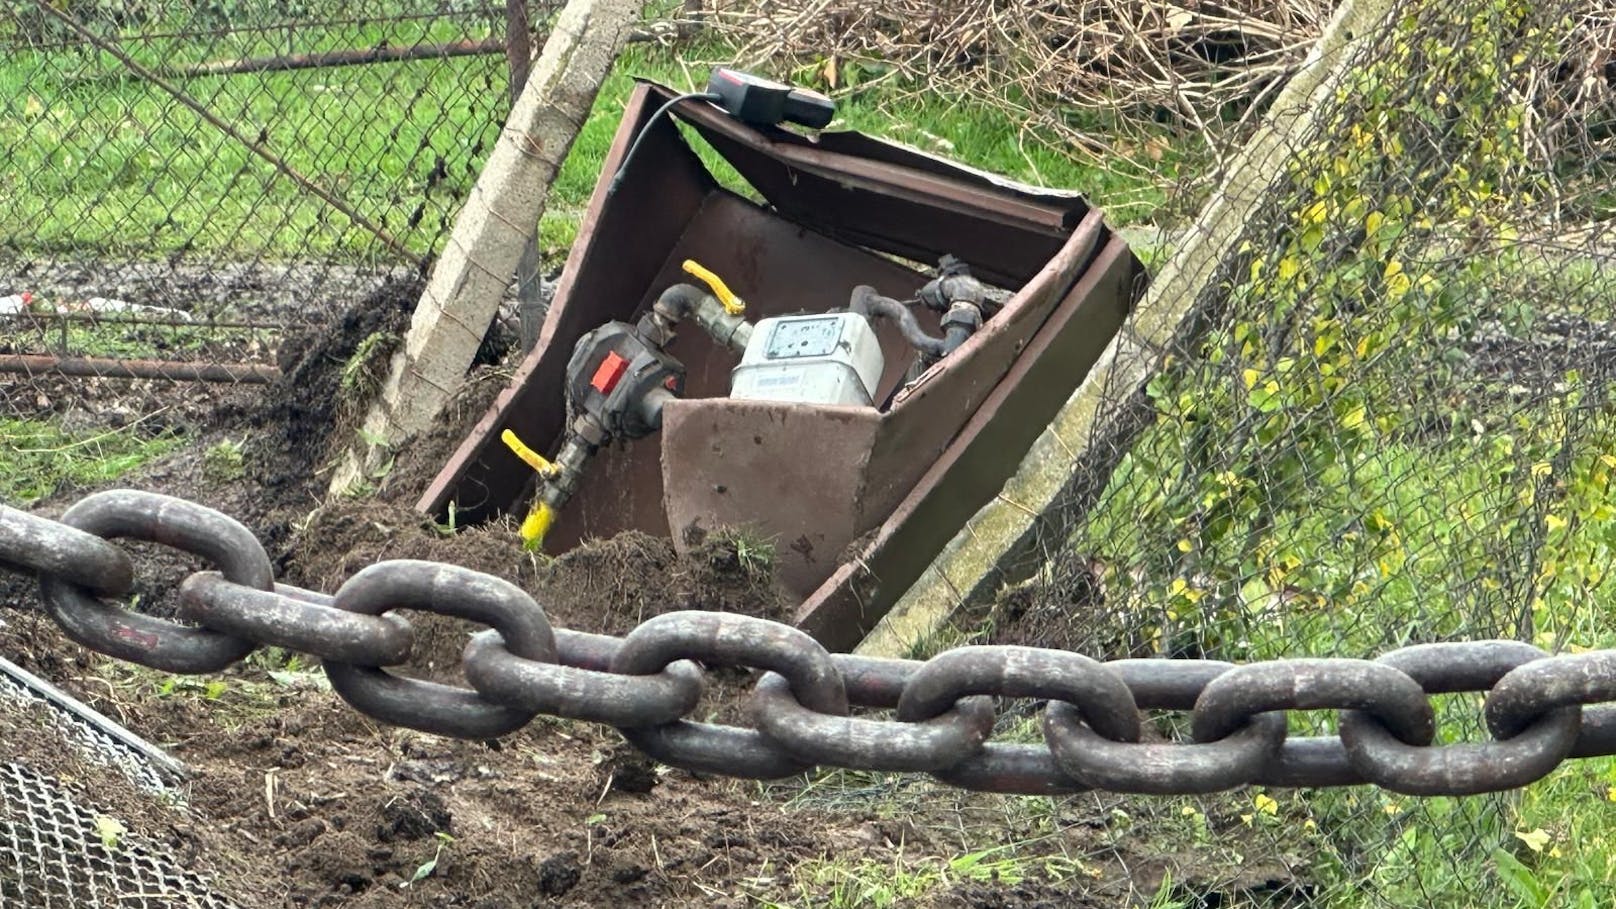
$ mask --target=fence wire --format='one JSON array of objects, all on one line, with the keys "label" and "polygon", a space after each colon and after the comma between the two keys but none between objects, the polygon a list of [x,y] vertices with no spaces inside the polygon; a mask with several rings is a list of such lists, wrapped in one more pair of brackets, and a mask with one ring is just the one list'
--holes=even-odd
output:
[{"label": "fence wire", "polygon": [[[495,139],[509,105],[510,59],[524,60],[554,3],[544,0],[439,3],[434,0],[279,0],[269,4],[209,0],[14,0],[0,9],[0,216],[0,385],[9,412],[22,415],[41,406],[114,400],[144,414],[162,409],[173,382],[194,379],[199,368],[216,385],[182,394],[210,399],[272,373],[279,337],[363,296],[388,278],[417,269],[437,251]],[[64,359],[80,378],[60,380]]]},{"label": "fence wire", "polygon": [[[1283,184],[1232,237],[1178,237],[1224,250],[1175,342],[1150,360],[1147,386],[1111,388],[1090,451],[1040,541],[1048,565],[1038,581],[1001,602],[998,631],[1097,655],[1203,657],[1240,661],[1288,656],[1365,656],[1406,643],[1464,638],[1519,638],[1548,650],[1609,645],[1616,638],[1610,574],[1616,525],[1610,482],[1616,461],[1612,320],[1616,315],[1616,235],[1609,187],[1616,115],[1608,67],[1612,6],[1449,0],[1397,4],[1308,129],[1286,149]],[[1128,806],[1165,833],[1164,853],[1183,845],[1186,863],[1269,863],[1267,877],[1230,872],[1225,899],[1239,904],[1359,906],[1591,905],[1603,902],[1616,866],[1605,835],[1616,823],[1616,766],[1599,761],[1506,796],[1421,800],[1374,793],[1273,792]],[[1485,739],[1474,703],[1446,704],[1446,741]]]}]

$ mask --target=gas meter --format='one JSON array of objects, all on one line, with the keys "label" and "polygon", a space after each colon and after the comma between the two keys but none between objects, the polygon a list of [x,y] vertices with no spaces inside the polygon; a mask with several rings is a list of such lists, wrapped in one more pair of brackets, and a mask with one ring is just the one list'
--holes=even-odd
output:
[{"label": "gas meter", "polygon": [[768,318],[757,322],[739,365],[733,372],[730,398],[820,404],[872,406],[884,368],[884,356],[868,319],[851,311],[838,313]]},{"label": "gas meter", "polygon": [[731,375],[731,398],[800,404],[874,407],[886,360],[872,322],[880,318],[892,322],[917,356],[910,370],[926,368],[962,346],[996,308],[964,265],[947,256],[934,280],[918,291],[915,301],[941,314],[942,337],[927,335],[905,303],[882,295],[869,285],[853,287],[847,310],[766,318],[754,324],[745,320],[745,302],[709,270],[688,259],[681,267],[708,287],[680,282],[666,289],[637,323],[609,322],[579,338],[566,370],[565,394],[570,417],[558,455],[551,461],[505,430],[503,441],[539,474],[534,503],[520,531],[527,545],[538,546],[556,515],[578,487],[585,464],[603,445],[645,437],[660,430],[664,405],[684,393],[684,366],[666,352],[680,325],[692,321],[721,346],[742,355]]}]

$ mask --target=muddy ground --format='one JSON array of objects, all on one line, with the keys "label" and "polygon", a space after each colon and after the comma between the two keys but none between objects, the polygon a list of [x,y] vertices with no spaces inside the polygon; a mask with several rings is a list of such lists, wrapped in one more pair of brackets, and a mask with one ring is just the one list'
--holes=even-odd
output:
[{"label": "muddy ground", "polygon": [[[1277,837],[1243,823],[1231,800],[1202,804],[1204,824],[1237,859],[1217,863],[1170,835],[1182,804],[1091,795],[1057,800],[964,794],[914,776],[827,774],[766,785],[698,776],[650,764],[609,728],[544,719],[496,742],[460,742],[375,724],[346,707],[296,655],[260,654],[220,676],[180,680],[102,659],[69,642],[36,608],[32,581],[0,573],[0,654],[56,682],[183,761],[191,771],[181,807],[121,785],[104,771],[75,763],[46,728],[0,714],[8,759],[42,765],[83,798],[169,850],[241,907],[472,907],[713,905],[1115,906],[1150,901],[1167,875],[1192,905],[1220,905],[1231,893],[1282,906],[1307,899],[1305,860]],[[699,606],[777,617],[790,613],[766,574],[744,563],[720,535],[684,558],[665,540],[632,533],[547,560],[524,553],[507,526],[448,534],[406,506],[504,384],[508,371],[494,350],[430,437],[404,445],[395,468],[368,500],[322,501],[329,440],[353,416],[339,378],[365,337],[401,329],[418,288],[407,278],[386,283],[281,349],[282,381],[264,393],[242,393],[188,412],[199,440],[118,484],[190,497],[235,516],[258,533],[284,581],[330,591],[360,567],[385,558],[440,559],[506,577],[532,592],[558,625],[621,634],[656,612]],[[422,640],[411,673],[450,681],[469,629],[412,615]],[[141,610],[171,614],[175,585],[192,567],[137,546]],[[223,469],[209,452],[228,439],[245,455]],[[84,491],[74,489],[37,506],[57,515]],[[1015,622],[1016,643],[1035,643],[1029,622]],[[711,707],[734,716],[738,704]]]}]

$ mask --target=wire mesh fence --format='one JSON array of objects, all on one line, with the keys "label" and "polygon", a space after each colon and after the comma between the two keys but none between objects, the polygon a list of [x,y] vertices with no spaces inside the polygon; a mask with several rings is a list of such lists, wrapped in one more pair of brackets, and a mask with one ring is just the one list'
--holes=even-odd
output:
[{"label": "wire mesh fence", "polygon": [[[0,376],[12,412],[106,388],[127,394],[127,375],[169,382],[200,377],[230,386],[271,376],[279,337],[363,296],[386,280],[417,270],[437,251],[495,139],[508,107],[512,65],[526,66],[534,32],[556,5],[544,0],[439,3],[434,0],[283,0],[265,4],[189,0],[15,2],[0,10],[0,198]],[[66,360],[69,372],[100,377],[91,383],[56,381]]]},{"label": "wire mesh fence", "polygon": [[[1150,355],[1147,386],[1111,388],[1092,439],[1099,456],[1081,465],[1041,541],[1047,570],[1000,607],[1001,632],[1104,656],[1202,657],[1240,661],[1288,656],[1370,657],[1406,643],[1493,637],[1524,639],[1547,650],[1611,645],[1609,569],[1616,528],[1609,483],[1616,460],[1611,333],[1616,265],[1609,178],[1616,115],[1608,66],[1613,9],[1603,5],[1451,0],[1397,5],[1349,65],[1345,81],[1284,153],[1284,182],[1231,237],[1182,237],[1217,251],[1215,268],[1171,346]],[[1591,905],[1603,901],[1616,863],[1608,847],[1616,767],[1598,762],[1561,772],[1519,793],[1462,799],[1407,799],[1388,792],[1261,792],[1197,800],[1130,804],[1196,861],[1268,862],[1272,881],[1232,875],[1226,900],[1262,905]],[[1440,706],[1444,741],[1486,739],[1476,703],[1449,697]],[[1294,727],[1294,734],[1323,734],[1322,722]]]}]

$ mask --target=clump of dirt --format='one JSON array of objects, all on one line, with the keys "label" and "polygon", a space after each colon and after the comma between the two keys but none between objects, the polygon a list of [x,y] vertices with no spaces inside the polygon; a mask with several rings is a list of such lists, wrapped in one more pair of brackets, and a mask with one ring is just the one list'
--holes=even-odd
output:
[{"label": "clump of dirt", "polygon": [[[331,592],[362,568],[391,558],[445,562],[503,578],[531,593],[555,625],[598,633],[623,634],[652,616],[683,609],[730,611],[779,620],[788,617],[789,605],[768,571],[739,557],[737,541],[716,533],[682,557],[668,539],[630,531],[609,539],[590,541],[553,559],[525,550],[514,528],[506,521],[453,532],[406,506],[381,502],[340,501],[319,508],[309,516],[283,562],[286,582]],[[427,661],[453,668],[465,643],[463,626],[424,616],[411,618],[417,625],[417,653]]]},{"label": "clump of dirt", "polygon": [[463,384],[454,394],[428,430],[396,446],[393,465],[377,483],[376,499],[412,505],[427,487],[510,382],[513,370],[496,364],[474,366]]},{"label": "clump of dirt", "polygon": [[248,415],[248,421],[262,433],[265,449],[255,461],[258,480],[272,487],[307,483],[326,458],[335,429],[352,421],[353,413],[344,410],[344,403],[354,397],[344,389],[344,370],[370,338],[400,337],[421,294],[425,282],[417,273],[404,277],[391,277],[362,301],[338,314],[329,324],[284,341],[278,353],[281,375],[257,413]]}]

